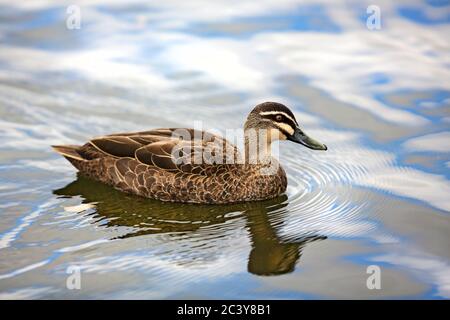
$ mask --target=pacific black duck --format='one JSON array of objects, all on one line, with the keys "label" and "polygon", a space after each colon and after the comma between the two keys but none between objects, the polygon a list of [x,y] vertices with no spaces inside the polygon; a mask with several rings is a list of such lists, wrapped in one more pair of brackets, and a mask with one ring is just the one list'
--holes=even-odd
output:
[{"label": "pacific black duck", "polygon": [[53,146],[54,150],[61,154],[68,160],[84,175],[112,186],[121,191],[164,201],[194,203],[221,204],[271,199],[285,192],[287,185],[286,173],[271,155],[271,143],[276,140],[290,140],[315,150],[327,150],[326,146],[307,136],[300,128],[292,112],[283,104],[272,102],[266,102],[256,106],[247,117],[244,127],[245,150],[242,156],[235,146],[221,137],[208,132],[191,129],[168,128],[139,132],[113,134],[92,139],[82,146],[74,145]]}]

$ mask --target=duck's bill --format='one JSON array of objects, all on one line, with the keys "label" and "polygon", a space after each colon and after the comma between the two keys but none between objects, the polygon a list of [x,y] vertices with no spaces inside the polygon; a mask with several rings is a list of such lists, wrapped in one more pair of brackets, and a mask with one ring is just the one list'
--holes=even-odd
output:
[{"label": "duck's bill", "polygon": [[293,135],[289,136],[288,139],[294,142],[299,143],[311,149],[316,150],[327,150],[327,146],[312,138],[306,135],[301,129],[297,128],[296,129]]}]

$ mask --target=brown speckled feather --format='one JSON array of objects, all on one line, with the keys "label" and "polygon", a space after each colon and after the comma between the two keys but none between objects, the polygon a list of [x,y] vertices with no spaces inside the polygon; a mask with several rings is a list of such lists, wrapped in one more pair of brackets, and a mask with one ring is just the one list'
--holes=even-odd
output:
[{"label": "brown speckled feather", "polygon": [[[235,146],[223,139],[210,133],[184,129],[194,138],[190,141],[180,141],[172,136],[176,128],[168,128],[142,132],[114,134],[93,139],[82,146],[54,146],[55,150],[63,155],[82,173],[94,179],[110,185],[122,191],[165,201],[199,203],[228,203],[259,200],[274,198],[285,191],[287,183],[284,171],[280,165],[276,174],[270,175],[261,175],[260,170],[263,165],[237,164],[227,164],[225,158],[219,157],[224,161],[214,161],[216,156],[232,155],[236,160],[240,156]],[[212,160],[203,161],[199,164],[194,163],[195,156],[206,154],[212,156]],[[191,163],[173,159],[174,151],[185,160],[189,158]]]}]

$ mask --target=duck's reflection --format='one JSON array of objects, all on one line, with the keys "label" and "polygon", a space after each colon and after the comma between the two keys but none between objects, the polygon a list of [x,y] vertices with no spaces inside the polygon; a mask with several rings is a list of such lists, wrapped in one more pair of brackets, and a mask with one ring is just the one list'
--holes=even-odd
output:
[{"label": "duck's reflection", "polygon": [[293,241],[285,242],[278,236],[277,231],[283,224],[283,217],[289,213],[282,209],[288,205],[287,199],[285,195],[266,201],[226,205],[200,205],[169,203],[127,195],[103,184],[78,175],[77,179],[63,188],[53,191],[57,195],[68,197],[79,196],[84,198],[83,203],[95,203],[97,214],[107,221],[106,226],[111,227],[123,226],[132,227],[134,231],[126,234],[121,238],[152,234],[190,233],[196,231],[201,227],[220,225],[236,215],[232,214],[241,212],[246,220],[246,226],[250,235],[252,246],[248,261],[248,272],[258,275],[276,275],[288,273],[293,271],[305,245],[312,241],[326,238],[322,236],[299,236]]}]

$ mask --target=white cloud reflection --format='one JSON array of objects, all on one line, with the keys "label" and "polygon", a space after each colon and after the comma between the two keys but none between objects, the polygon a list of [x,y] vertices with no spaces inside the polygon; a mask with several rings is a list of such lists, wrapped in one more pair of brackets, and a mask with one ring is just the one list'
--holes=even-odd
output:
[{"label": "white cloud reflection", "polygon": [[404,143],[404,147],[412,151],[423,151],[442,152],[446,153],[450,152],[450,132],[443,132],[439,133],[431,134],[414,138],[409,140]]},{"label": "white cloud reflection", "polygon": [[437,285],[437,289],[436,296],[447,298],[450,298],[450,266],[447,261],[421,253],[416,252],[412,253],[407,251],[408,252],[399,252],[395,254],[382,255],[374,258],[373,261],[380,262],[385,262],[408,269],[420,274],[429,280],[426,280]]}]

